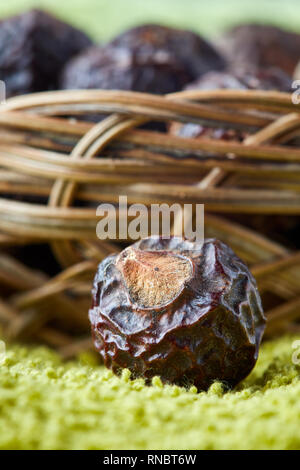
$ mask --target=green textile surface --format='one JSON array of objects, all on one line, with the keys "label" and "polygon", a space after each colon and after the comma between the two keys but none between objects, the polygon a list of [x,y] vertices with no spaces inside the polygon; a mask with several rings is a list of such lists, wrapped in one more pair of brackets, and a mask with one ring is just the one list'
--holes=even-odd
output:
[{"label": "green textile surface", "polygon": [[300,449],[300,366],[294,364],[300,357],[300,340],[297,350],[292,348],[296,338],[287,337],[263,344],[259,360],[253,372],[236,390],[224,393],[220,383],[213,384],[207,393],[197,393],[194,387],[188,390],[173,386],[162,386],[160,379],[154,378],[152,386],[144,386],[142,379],[131,381],[127,369],[121,378],[116,377],[102,366],[96,365],[94,356],[84,355],[77,362],[62,363],[56,354],[45,348],[30,349],[19,346],[10,347],[0,369],[0,449]]}]

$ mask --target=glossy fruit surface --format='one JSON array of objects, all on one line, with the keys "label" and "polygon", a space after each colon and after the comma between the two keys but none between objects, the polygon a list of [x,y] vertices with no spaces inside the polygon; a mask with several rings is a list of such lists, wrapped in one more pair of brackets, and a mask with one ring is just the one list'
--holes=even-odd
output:
[{"label": "glossy fruit surface", "polygon": [[220,380],[233,387],[250,373],[256,362],[259,346],[265,325],[265,320],[255,280],[243,262],[222,242],[212,239],[206,240],[203,245],[178,238],[163,239],[159,237],[151,237],[140,241],[127,248],[118,255],[109,256],[99,266],[94,282],[92,307],[89,313],[95,346],[103,358],[105,365],[118,374],[123,367],[130,369],[134,377],[142,377],[148,380],[157,375],[165,382],[183,385],[195,384],[199,390],[207,389],[214,380]]}]

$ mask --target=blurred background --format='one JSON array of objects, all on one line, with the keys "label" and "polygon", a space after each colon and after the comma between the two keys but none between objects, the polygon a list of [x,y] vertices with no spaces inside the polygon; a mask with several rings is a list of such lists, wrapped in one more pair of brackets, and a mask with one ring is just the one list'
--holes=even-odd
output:
[{"label": "blurred background", "polygon": [[107,40],[127,27],[146,22],[159,22],[171,26],[185,27],[212,37],[217,33],[237,23],[252,21],[273,24],[292,30],[300,32],[300,0],[246,0],[242,2],[238,0],[180,0],[48,0],[11,0],[7,2],[1,2],[0,13],[1,17],[33,7],[45,8],[55,13],[65,20],[74,24],[88,32],[96,40]]}]

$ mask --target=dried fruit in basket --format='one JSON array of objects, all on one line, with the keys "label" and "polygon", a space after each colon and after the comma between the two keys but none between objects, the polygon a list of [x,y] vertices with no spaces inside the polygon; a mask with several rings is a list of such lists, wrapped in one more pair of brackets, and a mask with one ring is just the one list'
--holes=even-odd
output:
[{"label": "dried fruit in basket", "polygon": [[[274,90],[287,92],[290,91],[291,79],[287,74],[278,68],[274,67],[264,68],[253,68],[244,65],[229,71],[210,72],[201,77],[196,81],[186,86],[185,90],[239,89],[244,90],[249,89],[270,90]],[[271,215],[259,215],[227,214],[227,217],[244,225],[254,229],[276,241],[283,243],[287,246],[294,249],[299,247],[299,218],[295,216]],[[242,142],[247,135],[247,132],[237,129],[213,128],[194,123],[183,124],[175,122],[170,125],[169,130],[172,134],[182,137],[189,138],[208,138],[228,140]],[[239,184],[243,187],[242,178]],[[262,180],[262,187],[264,187],[264,181]]]},{"label": "dried fruit in basket", "polygon": [[269,25],[251,24],[245,24],[233,28],[225,33],[217,39],[216,44],[230,63],[238,65],[246,64],[253,67],[260,66],[264,67],[275,66],[280,68],[291,76],[300,58],[300,34],[286,31],[274,26]]},{"label": "dried fruit in basket", "polygon": [[181,89],[183,85],[189,81],[188,75],[182,66],[176,62],[173,57],[167,55],[162,59],[154,53],[152,56],[144,57],[134,52],[118,47],[113,47],[108,45],[104,47],[98,46],[93,46],[69,62],[62,75],[61,82],[61,88],[66,89],[92,89],[96,88],[109,89],[132,90],[142,92],[149,92],[160,94],[176,91]]},{"label": "dried fruit in basket", "polygon": [[0,21],[0,41],[1,45],[0,58],[0,79],[5,81],[7,96],[17,95],[31,92],[55,89],[58,87],[58,77],[62,68],[69,59],[91,44],[90,39],[81,31],[57,19],[51,15],[41,10],[32,10]]},{"label": "dried fruit in basket", "polygon": [[94,281],[93,304],[89,314],[95,345],[107,366],[117,373],[123,368],[129,368],[134,377],[143,377],[148,380],[157,375],[165,382],[183,385],[194,383],[198,389],[207,389],[213,381],[220,380],[233,387],[250,373],[256,362],[259,346],[265,325],[265,320],[256,283],[245,264],[238,258],[228,246],[214,239],[206,240],[203,245],[176,237],[168,239],[151,237],[140,241],[122,251],[120,255],[111,255],[100,264]]},{"label": "dried fruit in basket", "polygon": [[156,53],[162,56],[166,54],[172,55],[184,68],[191,79],[196,78],[205,73],[211,70],[223,70],[226,64],[223,58],[214,48],[214,47],[200,36],[190,31],[178,29],[152,24],[137,27],[124,32],[114,39],[111,43],[112,45],[125,48],[137,52],[141,55],[147,57]]},{"label": "dried fruit in basket", "polygon": [[181,90],[184,85],[209,70],[219,70],[224,68],[225,62],[212,46],[199,36],[191,32],[155,25],[146,25],[128,30],[103,47],[96,46],[85,51],[67,65],[62,75],[61,84],[63,88],[97,88],[130,90],[160,94],[168,93]]},{"label": "dried fruit in basket", "polygon": [[[186,85],[185,90],[200,90],[231,89],[242,90],[251,89],[286,91],[290,91],[291,79],[286,73],[279,69],[274,67],[268,68],[251,68],[247,66],[242,66],[232,71],[217,71],[209,72],[190,84]],[[242,141],[245,136],[245,132],[239,130],[216,128],[214,129],[197,124],[191,123],[186,124],[174,123],[170,127],[171,133],[184,137],[192,138],[201,137],[208,137],[217,139],[221,139]]]}]

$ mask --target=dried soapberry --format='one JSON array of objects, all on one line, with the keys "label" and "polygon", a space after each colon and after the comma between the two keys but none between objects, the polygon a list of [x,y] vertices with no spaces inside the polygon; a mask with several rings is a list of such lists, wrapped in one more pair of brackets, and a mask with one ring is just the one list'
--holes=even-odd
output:
[{"label": "dried soapberry", "polygon": [[198,35],[190,31],[183,30],[152,24],[147,25],[142,25],[124,32],[114,39],[111,44],[115,46],[121,47],[138,52],[141,56],[150,57],[156,54],[161,56],[168,55],[173,56],[176,60],[186,71],[191,80],[195,79],[201,75],[211,70],[221,70],[225,68],[226,64],[223,58],[214,48],[211,44]]},{"label": "dried soapberry", "polygon": [[254,24],[247,24],[235,27],[218,38],[216,44],[227,59],[231,63],[240,65],[247,64],[251,66],[265,67],[274,66],[278,67],[290,75],[292,75],[300,56],[299,52],[300,46],[300,35],[292,32],[288,32],[274,26]]},{"label": "dried soapberry", "polygon": [[223,89],[275,90],[287,92],[291,90],[291,78],[287,73],[276,67],[255,67],[247,65],[241,66],[237,67],[232,67],[230,70],[222,72],[215,71],[205,74],[204,76],[193,83],[187,85],[185,89],[192,89],[199,88],[204,90]]},{"label": "dried soapberry", "polygon": [[162,94],[179,90],[184,84],[188,82],[188,76],[183,68],[177,64],[171,56],[167,55],[161,58],[159,55],[144,57],[134,52],[118,47],[113,47],[108,45],[104,47],[96,46],[90,48],[69,62],[63,72],[61,80],[61,88],[66,89],[111,89],[130,90],[142,92],[149,92],[157,94]]},{"label": "dried soapberry", "polygon": [[[290,91],[291,79],[286,73],[279,69],[274,67],[266,68],[253,68],[251,69],[247,66],[241,66],[237,68],[229,71],[224,71],[209,72],[201,77],[197,80],[187,85],[184,90],[203,90],[226,89],[242,90],[251,89],[269,90],[286,91]],[[170,127],[170,132],[176,135],[188,138],[206,137],[218,139],[242,141],[247,134],[240,130],[216,128],[211,128],[193,123],[184,124],[176,123],[172,123]]]},{"label": "dried soapberry", "polygon": [[54,89],[58,87],[58,76],[65,63],[73,56],[91,44],[89,38],[82,32],[40,10],[32,10],[23,14],[0,21],[0,41],[1,45],[0,56],[0,79],[5,82],[7,94],[9,96],[38,91]]},{"label": "dried soapberry", "polygon": [[61,84],[62,88],[72,89],[77,88],[93,88],[129,90],[159,94],[171,93],[182,89],[185,84],[209,70],[224,68],[224,61],[216,51],[205,41],[200,37],[192,32],[179,30],[156,25],[147,25],[128,30],[103,47],[93,47],[82,53],[67,65],[62,75]]},{"label": "dried soapberry", "polygon": [[165,382],[183,385],[194,383],[198,389],[207,389],[214,380],[224,381],[230,386],[234,386],[249,374],[255,364],[261,339],[266,324],[255,281],[245,265],[225,244],[213,239],[206,240],[203,245],[178,238],[163,239],[159,237],[151,237],[140,241],[127,248],[119,254],[108,257],[100,264],[95,278],[93,292],[93,305],[89,313],[95,346],[102,356],[107,367],[118,373],[123,368],[129,368],[134,377],[143,377],[148,381],[157,374]]}]

